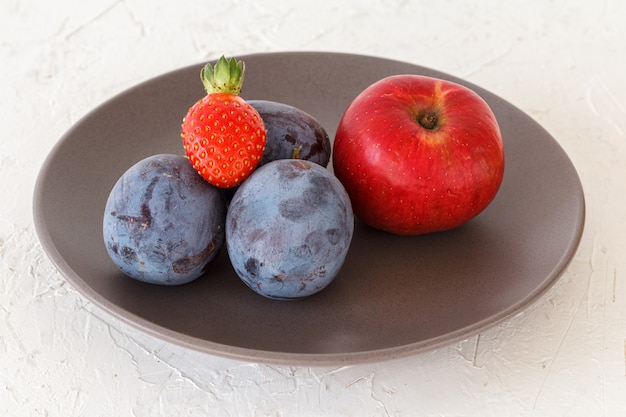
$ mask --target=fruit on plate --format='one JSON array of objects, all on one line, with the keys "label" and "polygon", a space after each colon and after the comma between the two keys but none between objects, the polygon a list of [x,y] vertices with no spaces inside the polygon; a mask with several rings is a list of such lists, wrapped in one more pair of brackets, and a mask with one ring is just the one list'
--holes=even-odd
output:
[{"label": "fruit on plate", "polygon": [[311,161],[326,167],[330,161],[331,153],[331,145],[329,137],[325,129],[314,117],[302,110],[292,105],[266,100],[248,100],[249,104],[257,110],[263,120],[267,135],[264,154],[259,166],[278,159],[302,159]]},{"label": "fruit on plate", "polygon": [[[263,120],[266,131],[266,143],[263,156],[257,168],[269,162],[279,159],[298,159],[309,160],[325,167],[330,163],[331,151],[331,144],[330,139],[325,129],[313,116],[298,108],[288,104],[266,100],[247,100],[248,104],[257,110]],[[223,190],[224,199],[229,203],[238,187],[232,187]]]},{"label": "fruit on plate", "polygon": [[219,189],[213,186],[200,177],[185,157],[176,155],[158,154],[141,160],[128,169],[115,184],[107,200],[103,221],[103,233],[106,249],[113,262],[127,275],[138,280],[155,284],[174,285],[190,282],[203,274],[207,265],[217,256],[224,244],[226,208]]},{"label": "fruit on plate", "polygon": [[239,278],[255,292],[271,299],[299,299],[319,292],[333,281],[343,264],[351,242],[354,226],[354,218],[349,199],[342,185],[329,170],[311,161],[291,159],[280,159],[261,166],[239,187],[229,206],[226,223],[226,245],[231,262]]},{"label": "fruit on plate", "polygon": [[239,184],[250,175],[260,162],[264,151],[266,140],[266,133],[263,121],[257,111],[239,96],[243,83],[245,71],[245,64],[232,58],[228,60],[222,56],[213,67],[209,62],[201,70],[201,79],[207,94],[190,108],[183,120],[181,134],[186,155],[193,166],[207,182],[221,188],[229,188]]},{"label": "fruit on plate", "polygon": [[476,93],[467,87],[449,81],[418,75],[406,74],[391,76],[377,81],[359,94],[347,108],[340,121],[333,146],[333,168],[336,175],[345,187],[351,199],[355,215],[370,226],[400,235],[414,235],[447,230],[460,226],[479,214],[492,202],[502,182],[504,169],[504,149],[500,130],[495,116],[487,103]]}]

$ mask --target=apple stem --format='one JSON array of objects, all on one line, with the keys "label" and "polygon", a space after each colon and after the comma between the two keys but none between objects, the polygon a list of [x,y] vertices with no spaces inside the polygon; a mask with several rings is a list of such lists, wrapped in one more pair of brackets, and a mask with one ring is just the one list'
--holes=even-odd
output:
[{"label": "apple stem", "polygon": [[437,113],[433,111],[430,111],[418,116],[417,120],[420,125],[426,129],[430,130],[434,130],[438,125],[438,118]]}]

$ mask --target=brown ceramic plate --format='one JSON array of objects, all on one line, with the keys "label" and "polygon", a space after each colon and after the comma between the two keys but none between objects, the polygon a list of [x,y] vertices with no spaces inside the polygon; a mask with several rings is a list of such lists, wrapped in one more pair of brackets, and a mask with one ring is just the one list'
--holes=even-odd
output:
[{"label": "brown ceramic plate", "polygon": [[119,176],[136,161],[155,153],[183,153],[179,135],[180,123],[189,106],[204,94],[199,78],[201,64],[174,71],[143,83],[102,104],[68,131],[51,152],[40,171],[34,194],[34,216],[38,235],[52,262],[85,297],[110,314],[158,338],[204,352],[251,361],[297,365],[342,364],[384,360],[416,353],[466,338],[526,308],[556,281],[576,251],[583,229],[585,211],[583,191],[576,170],[560,146],[543,128],[514,106],[479,87],[439,72],[402,62],[358,55],[302,52],[244,56],[247,74],[242,97],[249,99],[267,99],[295,105],[315,116],[326,128],[332,139],[343,110],[360,91],[376,80],[392,74],[413,73],[454,80],[475,90],[491,105],[501,125],[507,160],[504,182],[494,202],[475,219],[454,231],[415,237],[400,237],[376,231],[357,223],[352,247],[341,273],[331,285],[316,295],[300,301],[270,301],[250,291],[234,274],[224,251],[205,276],[189,284],[177,287],[162,287],[137,282],[121,274],[108,258],[102,239],[102,216],[107,196]]}]

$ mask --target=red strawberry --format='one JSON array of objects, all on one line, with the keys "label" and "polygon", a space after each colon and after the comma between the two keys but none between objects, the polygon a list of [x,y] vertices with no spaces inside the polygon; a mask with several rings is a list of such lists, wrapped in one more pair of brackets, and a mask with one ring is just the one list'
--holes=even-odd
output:
[{"label": "red strawberry", "polygon": [[201,79],[205,88],[207,95],[192,106],[183,121],[181,135],[187,156],[194,167],[205,180],[219,188],[228,188],[238,185],[252,173],[261,160],[265,148],[266,132],[263,122],[258,112],[239,96],[243,82],[245,69],[244,63],[233,58],[228,61],[222,56],[213,67],[209,63],[201,70]]}]

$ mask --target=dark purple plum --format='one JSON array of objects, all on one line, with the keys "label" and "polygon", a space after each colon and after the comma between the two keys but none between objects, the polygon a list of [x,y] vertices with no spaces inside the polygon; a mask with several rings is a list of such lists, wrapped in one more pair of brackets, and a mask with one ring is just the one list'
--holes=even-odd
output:
[{"label": "dark purple plum", "polygon": [[300,109],[287,104],[265,100],[248,100],[249,104],[257,110],[263,120],[267,134],[265,151],[259,166],[278,159],[288,159],[297,158],[314,162],[324,167],[329,164],[331,153],[331,143],[328,135],[324,128],[314,117]]},{"label": "dark purple plum", "polygon": [[[255,108],[263,120],[266,130],[266,144],[263,156],[257,168],[271,161],[281,159],[298,159],[309,160],[325,167],[329,164],[331,153],[331,143],[328,135],[323,126],[312,116],[299,108],[283,103],[266,100],[246,100],[250,105]],[[229,203],[238,187],[222,189],[225,200]]]},{"label": "dark purple plum", "polygon": [[202,179],[186,158],[177,155],[162,154],[149,157],[138,162],[126,171],[115,184],[107,200],[103,222],[103,234],[107,251],[112,260],[126,275],[144,282],[166,285],[175,285],[187,283],[196,279],[204,273],[207,265],[217,256],[224,244],[226,207],[219,190]]},{"label": "dark purple plum", "polygon": [[249,178],[240,185],[229,206],[226,223],[226,245],[233,268],[242,281],[257,293],[272,299],[298,299],[312,295],[320,291],[333,281],[342,267],[350,245],[354,228],[354,217],[349,199],[342,185],[330,171],[318,164],[305,160],[283,159],[270,162],[257,169]]}]

